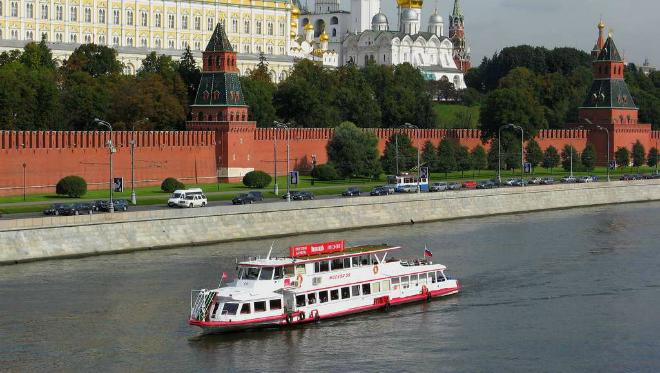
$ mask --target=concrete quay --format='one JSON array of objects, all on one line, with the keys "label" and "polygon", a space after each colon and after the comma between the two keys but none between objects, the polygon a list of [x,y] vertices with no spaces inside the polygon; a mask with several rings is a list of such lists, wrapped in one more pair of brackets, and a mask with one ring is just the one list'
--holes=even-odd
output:
[{"label": "concrete quay", "polygon": [[283,236],[307,233],[335,231],[367,227],[394,225],[453,219],[611,204],[640,202],[660,200],[660,180],[641,180],[605,183],[575,184],[482,190],[466,190],[451,192],[395,195],[382,197],[343,198],[288,203],[284,202],[252,205],[211,207],[198,209],[175,209],[64,217],[46,217],[0,221],[0,265],[37,260],[198,245],[227,241]]}]

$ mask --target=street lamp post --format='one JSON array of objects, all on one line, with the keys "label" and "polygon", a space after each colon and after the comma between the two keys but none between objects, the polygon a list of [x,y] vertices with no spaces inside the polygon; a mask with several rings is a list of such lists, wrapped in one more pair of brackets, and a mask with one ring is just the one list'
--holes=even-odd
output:
[{"label": "street lamp post", "polygon": [[110,194],[109,207],[109,212],[114,214],[113,192],[114,186],[113,173],[112,162],[113,154],[115,150],[113,146],[112,138],[113,134],[113,130],[111,124],[105,121],[104,121],[97,118],[94,120],[98,125],[103,126],[108,128],[110,132],[110,138],[107,142],[109,149],[109,164],[110,184],[109,182],[110,189],[109,196]]},{"label": "street lamp post", "polygon": [[607,181],[610,182],[610,137],[609,130],[606,128],[599,125],[595,127],[606,132],[607,136]]},{"label": "street lamp post", "polygon": [[312,169],[311,173],[312,175],[312,179],[311,184],[314,185],[315,183],[315,176],[314,176],[317,160],[316,154],[312,154],[311,156],[312,160]]},{"label": "street lamp post", "polygon": [[287,202],[291,202],[290,189],[290,160],[289,128],[290,124],[288,123],[283,123],[275,121],[276,127],[281,128],[285,128],[286,134],[286,156],[287,158],[286,163],[287,167],[286,198]]},{"label": "street lamp post", "polygon": [[23,170],[23,200],[26,201],[26,163],[24,163],[22,164]]},{"label": "street lamp post", "polygon": [[[419,127],[410,123],[404,123],[403,128],[413,129],[415,130],[415,134],[417,145],[417,174],[418,172],[417,179],[417,193],[421,193],[420,184],[421,173],[420,162],[421,155],[420,152],[419,135],[418,130],[419,132]],[[398,166],[398,161],[397,164]]]},{"label": "street lamp post", "polygon": [[137,203],[136,193],[135,186],[134,162],[134,155],[136,143],[135,136],[135,126],[137,123],[141,123],[145,122],[149,120],[149,118],[145,118],[136,122],[133,122],[132,127],[131,140],[129,140],[130,147],[131,153],[131,203],[135,206]]}]

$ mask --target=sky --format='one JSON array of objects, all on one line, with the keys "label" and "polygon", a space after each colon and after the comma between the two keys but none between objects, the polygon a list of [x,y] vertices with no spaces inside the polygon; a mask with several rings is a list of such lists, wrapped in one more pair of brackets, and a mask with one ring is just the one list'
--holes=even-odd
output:
[{"label": "sky", "polygon": [[[484,56],[491,56],[503,47],[525,44],[550,48],[564,46],[573,47],[588,51],[592,49],[597,38],[597,25],[601,15],[607,27],[613,31],[614,39],[620,52],[625,55],[626,62],[632,62],[641,65],[647,57],[653,66],[660,67],[660,0],[460,0],[465,18],[466,37],[471,48],[473,65],[478,65]],[[436,7],[445,20],[445,33],[448,33],[448,17],[452,10],[454,0],[425,0],[422,12],[422,29],[426,30],[428,19]],[[396,0],[381,0],[382,11],[388,16],[391,30],[398,28],[396,16]],[[343,9],[348,10],[350,2],[346,0],[341,0]]]}]

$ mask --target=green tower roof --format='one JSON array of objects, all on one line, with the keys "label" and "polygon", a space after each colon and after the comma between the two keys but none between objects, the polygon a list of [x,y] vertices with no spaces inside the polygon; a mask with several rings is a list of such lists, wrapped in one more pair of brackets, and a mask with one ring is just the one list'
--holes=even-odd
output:
[{"label": "green tower roof", "polygon": [[204,72],[201,77],[194,104],[193,106],[246,106],[238,74],[231,72],[212,72],[214,73]]},{"label": "green tower roof", "polygon": [[613,40],[610,35],[606,41],[597,59],[599,61],[614,61],[621,62],[623,61]]},{"label": "green tower roof", "polygon": [[599,80],[594,80],[587,96],[582,106],[585,108],[619,108],[636,109],[636,106],[625,81],[620,79],[603,79]]},{"label": "green tower roof", "polygon": [[210,40],[205,50],[207,52],[219,52],[224,51],[229,52],[233,52],[232,46],[225,32],[223,23],[218,23]]}]

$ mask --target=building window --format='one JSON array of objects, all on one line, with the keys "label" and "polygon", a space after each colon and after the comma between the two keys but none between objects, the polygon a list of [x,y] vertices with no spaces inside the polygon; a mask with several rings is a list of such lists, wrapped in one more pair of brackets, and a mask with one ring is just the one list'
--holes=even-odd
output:
[{"label": "building window", "polygon": [[12,17],[18,17],[18,3],[16,2],[12,2],[10,6],[10,12]]},{"label": "building window", "polygon": [[159,13],[158,12],[155,16],[155,27],[161,28],[161,14]]},{"label": "building window", "polygon": [[244,20],[244,33],[249,34],[250,32],[250,21],[248,20]]},{"label": "building window", "polygon": [[117,36],[113,36],[113,46],[117,47],[118,45],[119,47],[119,37]]},{"label": "building window", "polygon": [[48,33],[44,32],[41,34],[42,38],[42,39],[47,40],[48,40]]},{"label": "building window", "polygon": [[118,9],[114,9],[113,12],[113,22],[115,25],[119,25],[120,23],[120,12]]},{"label": "building window", "polygon": [[147,27],[148,25],[148,15],[146,11],[141,11],[141,26],[143,27]]},{"label": "building window", "polygon": [[106,23],[105,22],[105,18],[106,12],[105,14],[105,9],[99,9],[98,14],[98,22],[102,24]]},{"label": "building window", "polygon": [[49,19],[49,11],[48,6],[47,4],[43,4],[41,7],[41,19],[42,19],[46,20]]},{"label": "building window", "polygon": [[213,17],[209,17],[207,20],[207,31],[213,31],[214,29],[214,19]]},{"label": "building window", "polygon": [[75,22],[77,22],[77,7],[70,7],[70,21]]},{"label": "building window", "polygon": [[56,8],[56,20],[61,21],[63,20],[63,8],[61,5],[57,5]]},{"label": "building window", "polygon": [[280,36],[284,36],[285,34],[285,24],[281,22],[279,24],[279,34]]},{"label": "building window", "polygon": [[157,49],[160,49],[161,47],[161,40],[158,38],[156,38],[155,41],[155,45]]},{"label": "building window", "polygon": [[141,47],[146,48],[147,48],[147,40],[146,38],[142,38],[141,41]]},{"label": "building window", "polygon": [[268,35],[273,35],[274,33],[273,23],[272,22],[268,22],[267,25],[267,29]]},{"label": "building window", "polygon": [[84,37],[85,44],[86,43],[92,43],[92,36],[90,34],[86,34]]},{"label": "building window", "polygon": [[273,54],[273,48],[270,44],[267,48],[267,53],[269,54]]},{"label": "building window", "polygon": [[11,39],[17,40],[18,38],[18,30],[13,29],[13,31],[12,29],[10,33],[11,35]]},{"label": "building window", "polygon": [[63,37],[62,33],[56,33],[56,38],[55,36],[56,42],[62,43],[63,41]]},{"label": "building window", "polygon": [[129,25],[133,25],[133,11],[131,10],[127,10],[126,15],[127,16],[126,20],[126,24]]},{"label": "building window", "polygon": [[105,37],[104,35],[100,35],[98,39],[100,45],[104,45],[106,41],[105,42]]},{"label": "building window", "polygon": [[332,31],[332,37],[336,37],[337,35],[337,30],[333,28]]},{"label": "building window", "polygon": [[187,29],[188,27],[188,16],[186,15],[182,15],[181,26],[182,29]]},{"label": "building window", "polygon": [[250,48],[249,44],[245,44],[243,50],[244,48],[244,53],[250,53]]},{"label": "building window", "polygon": [[27,3],[26,6],[26,18],[33,18],[34,16],[34,5],[31,3]]},{"label": "building window", "polygon": [[173,49],[175,48],[175,44],[174,40],[169,40],[168,43],[168,48]]},{"label": "building window", "polygon": [[175,16],[173,14],[169,14],[168,17],[168,26],[171,30],[172,29],[175,27]]},{"label": "building window", "polygon": [[77,34],[70,34],[70,42],[73,43],[77,43]]},{"label": "building window", "polygon": [[195,45],[195,49],[197,50],[201,50],[201,43],[198,41],[197,41],[193,44]]},{"label": "building window", "polygon": [[84,22],[90,23],[92,22],[91,9],[92,8],[85,8],[84,11]]},{"label": "building window", "polygon": [[262,33],[262,23],[261,21],[257,21],[256,24],[256,34],[261,35]]},{"label": "building window", "polygon": [[201,17],[197,16],[195,16],[194,21],[194,26],[195,30],[201,30]]},{"label": "building window", "polygon": [[130,47],[134,46],[133,45],[133,38],[131,37],[127,37],[126,41],[126,45]]},{"label": "building window", "polygon": [[[0,16],[4,15],[3,14],[3,3],[4,2],[0,1]],[[2,38],[0,33],[0,39]]]},{"label": "building window", "polygon": [[232,33],[237,33],[238,31],[238,20],[236,19],[232,19],[232,30],[231,28]]},{"label": "building window", "polygon": [[33,31],[28,30],[27,32],[26,30],[26,40],[33,40]]},{"label": "building window", "polygon": [[189,46],[188,45],[187,41],[182,41],[181,45],[181,49],[185,49]]}]

